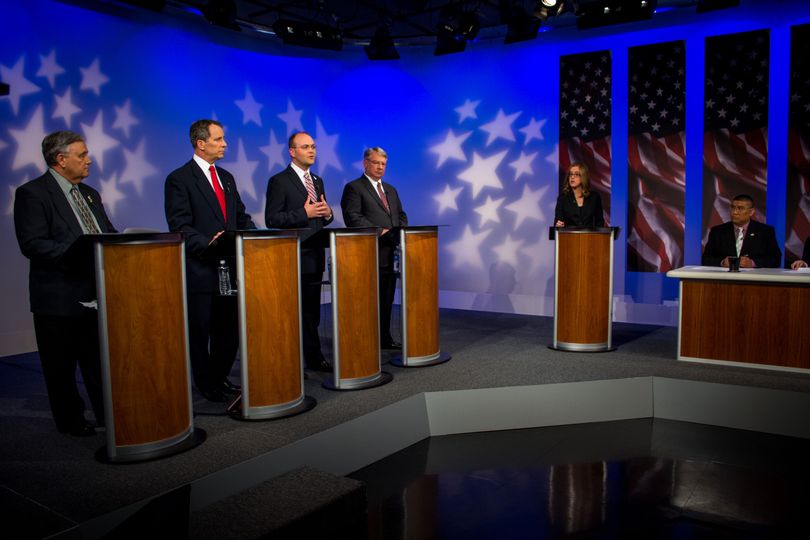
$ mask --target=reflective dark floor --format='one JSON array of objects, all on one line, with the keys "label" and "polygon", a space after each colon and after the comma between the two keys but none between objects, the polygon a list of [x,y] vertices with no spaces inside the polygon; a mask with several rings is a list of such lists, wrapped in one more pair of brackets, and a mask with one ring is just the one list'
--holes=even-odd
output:
[{"label": "reflective dark floor", "polygon": [[595,539],[810,539],[810,441],[799,439],[671,421],[646,419],[628,421],[439,437],[424,441],[350,475],[368,484],[368,539],[552,538]]}]

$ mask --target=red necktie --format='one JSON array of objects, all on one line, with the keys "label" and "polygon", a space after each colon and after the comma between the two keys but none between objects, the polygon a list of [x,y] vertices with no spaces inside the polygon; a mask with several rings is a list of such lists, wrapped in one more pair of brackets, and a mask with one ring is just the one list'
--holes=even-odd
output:
[{"label": "red necktie", "polygon": [[223,216],[226,222],[227,222],[226,206],[224,192],[217,176],[215,166],[211,165],[209,169],[211,176],[212,183],[214,191],[220,206]]},{"label": "red necktie", "polygon": [[378,194],[381,200],[386,211],[386,212],[390,213],[390,211],[388,201],[386,196],[381,186],[381,181],[378,181],[377,183],[376,181]]}]

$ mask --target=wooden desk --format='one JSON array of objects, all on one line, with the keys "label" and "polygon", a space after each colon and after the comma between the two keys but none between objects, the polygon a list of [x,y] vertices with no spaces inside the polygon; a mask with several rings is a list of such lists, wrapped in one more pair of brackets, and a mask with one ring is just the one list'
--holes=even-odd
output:
[{"label": "wooden desk", "polygon": [[801,372],[810,372],[810,273],[778,269],[744,269],[735,274],[719,267],[689,266],[667,272],[667,276],[680,279],[678,360],[740,365]]}]

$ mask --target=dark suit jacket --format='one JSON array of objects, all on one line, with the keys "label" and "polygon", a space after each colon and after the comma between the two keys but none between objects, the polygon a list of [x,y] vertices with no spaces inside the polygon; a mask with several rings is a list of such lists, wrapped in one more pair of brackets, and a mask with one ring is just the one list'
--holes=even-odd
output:
[{"label": "dark suit jacket", "polygon": [[[389,229],[407,226],[408,221],[396,189],[390,184],[383,182],[383,186],[389,205],[390,213],[386,211],[378,194],[366,176],[361,177],[347,184],[344,188],[341,201],[342,214],[347,227],[380,227]],[[379,238],[379,262],[382,267],[390,266],[393,260],[394,248],[397,244],[399,239],[392,231]]]},{"label": "dark suit jacket", "polygon": [[599,193],[595,191],[591,191],[589,195],[583,198],[583,207],[577,205],[575,197],[573,193],[561,193],[558,197],[555,209],[555,222],[560,219],[564,222],[566,227],[603,227],[605,224],[603,210]]},{"label": "dark suit jacket", "polygon": [[169,174],[165,182],[164,191],[165,212],[169,230],[183,232],[185,237],[187,287],[189,292],[202,293],[212,293],[218,290],[217,264],[221,256],[216,249],[210,249],[208,245],[216,233],[223,230],[230,231],[256,228],[251,218],[246,212],[233,177],[227,170],[217,167],[217,174],[223,186],[226,204],[226,211],[228,218],[226,223],[214,192],[205,175],[193,159]]},{"label": "dark suit jacket", "polygon": [[[315,274],[324,272],[325,262],[323,240],[317,237],[316,233],[333,221],[334,215],[327,219],[321,218],[309,219],[304,208],[304,204],[307,198],[307,192],[301,180],[292,167],[292,165],[269,179],[266,194],[265,222],[267,227],[284,229],[293,228],[307,228],[311,229],[301,234],[301,273],[306,274]],[[323,179],[310,171],[318,200],[323,194],[325,199],[325,189]]]},{"label": "dark suit jacket", "polygon": [[[47,172],[38,178],[24,184],[16,190],[14,208],[14,220],[17,239],[23,255],[30,259],[29,284],[30,307],[33,313],[64,316],[81,315],[84,309],[79,302],[87,302],[96,299],[95,278],[91,261],[70,261],[65,256],[68,249],[83,233],[80,225],[64,193],[51,173]],[[117,232],[106,215],[99,193],[83,183],[79,183],[78,188],[96,219],[102,233]]]},{"label": "dark suit jacket", "polygon": [[[741,255],[747,256],[753,260],[757,267],[779,267],[782,254],[776,240],[773,227],[756,221],[750,220],[748,226],[741,250]],[[737,255],[736,250],[734,226],[730,221],[714,227],[710,230],[708,240],[702,256],[702,266],[719,266],[725,257]]]}]

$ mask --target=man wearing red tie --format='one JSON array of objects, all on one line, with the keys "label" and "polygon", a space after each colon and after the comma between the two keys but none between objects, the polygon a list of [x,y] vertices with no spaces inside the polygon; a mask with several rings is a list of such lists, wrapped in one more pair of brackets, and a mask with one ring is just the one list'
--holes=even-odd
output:
[{"label": "man wearing red tie", "polygon": [[740,257],[740,268],[780,267],[781,251],[776,241],[774,229],[770,226],[752,219],[755,211],[752,197],[741,193],[733,198],[730,208],[731,221],[716,226],[711,229],[702,257],[702,265],[729,267],[728,257]]},{"label": "man wearing red tie", "polygon": [[399,241],[398,233],[390,231],[395,228],[407,226],[408,221],[396,189],[390,184],[382,181],[387,165],[387,154],[381,147],[373,147],[364,151],[364,175],[345,186],[341,202],[341,206],[345,223],[349,227],[377,227],[381,229],[378,243],[380,331],[381,347],[385,349],[401,349],[401,344],[393,340],[390,330],[391,311],[395,292],[397,271],[394,267],[394,254]]},{"label": "man wearing red tie", "polygon": [[233,177],[229,172],[214,164],[224,156],[227,146],[222,125],[215,120],[198,120],[190,126],[190,141],[194,150],[193,158],[168,176],[165,183],[165,214],[170,231],[185,233],[189,350],[195,386],[208,401],[224,402],[239,388],[227,379],[235,359],[239,344],[236,297],[219,295],[218,264],[220,259],[225,259],[232,273],[236,271],[234,256],[222,256],[216,248],[217,239],[226,231],[256,229],[242,202]]}]

